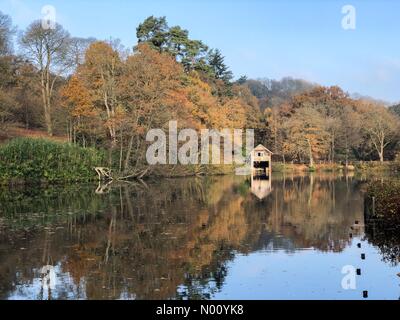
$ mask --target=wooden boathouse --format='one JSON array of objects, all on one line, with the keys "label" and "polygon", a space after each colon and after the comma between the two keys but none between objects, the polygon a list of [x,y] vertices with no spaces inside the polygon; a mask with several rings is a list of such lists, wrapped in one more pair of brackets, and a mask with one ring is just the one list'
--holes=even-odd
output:
[{"label": "wooden boathouse", "polygon": [[268,149],[262,145],[261,144],[254,148],[250,155],[250,160],[252,176],[257,176],[261,175],[270,177],[272,173],[272,157],[273,153]]}]

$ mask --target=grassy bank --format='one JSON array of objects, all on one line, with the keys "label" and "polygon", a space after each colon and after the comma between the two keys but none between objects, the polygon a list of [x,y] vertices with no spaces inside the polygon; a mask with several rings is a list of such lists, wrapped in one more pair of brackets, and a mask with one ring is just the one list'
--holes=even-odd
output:
[{"label": "grassy bank", "polygon": [[374,171],[377,172],[400,172],[400,162],[398,161],[386,161],[382,163],[378,161],[372,161],[368,162],[356,162],[354,166],[355,166],[355,170],[362,172]]},{"label": "grassy bank", "polygon": [[305,164],[297,164],[277,162],[273,162],[272,168],[274,172],[287,172],[291,173],[302,172],[330,172],[351,171],[363,173],[374,172],[400,172],[400,162],[396,161],[388,162],[383,162],[371,161],[369,162],[356,162],[350,165],[346,166],[336,163],[316,164],[312,167]]},{"label": "grassy bank", "polygon": [[[344,170],[345,167],[339,164],[317,164],[311,167],[309,165],[305,164],[297,164],[277,162],[273,162],[272,167],[273,172],[286,172],[290,173],[303,172],[319,172],[317,171],[330,172]],[[351,170],[354,170],[354,167],[350,167],[347,169]]]},{"label": "grassy bank", "polygon": [[0,184],[10,183],[31,182],[37,181],[54,183],[57,182],[67,182],[88,181],[96,178],[97,176],[93,168],[97,166],[101,166],[104,162],[105,156],[103,152],[92,148],[83,148],[67,143],[51,141],[44,139],[17,138],[0,147]]}]

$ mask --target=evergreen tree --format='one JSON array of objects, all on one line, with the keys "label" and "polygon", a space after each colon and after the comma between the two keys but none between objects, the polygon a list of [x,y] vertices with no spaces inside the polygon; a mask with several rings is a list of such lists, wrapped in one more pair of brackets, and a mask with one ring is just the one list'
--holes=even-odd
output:
[{"label": "evergreen tree", "polygon": [[149,43],[152,47],[162,51],[165,47],[168,41],[168,27],[166,17],[161,17],[157,18],[153,16],[150,16],[142,23],[137,27],[137,33],[138,42],[141,43],[145,42]]},{"label": "evergreen tree", "polygon": [[246,83],[248,79],[247,76],[244,75],[240,77],[236,82],[237,84],[242,85]]},{"label": "evergreen tree", "polygon": [[389,109],[391,112],[399,116],[400,118],[400,104],[392,106]]},{"label": "evergreen tree", "polygon": [[137,35],[139,43],[147,42],[154,48],[158,50],[170,53],[183,65],[186,71],[189,71],[195,69],[201,69],[208,49],[208,47],[199,40],[193,40],[189,38],[189,32],[179,26],[169,27],[165,17],[156,18],[151,16],[141,23],[137,29]]},{"label": "evergreen tree", "polygon": [[216,50],[210,50],[209,54],[208,55],[208,62],[216,79],[220,79],[227,83],[228,83],[232,80],[233,76],[232,72],[229,70],[228,66],[224,63],[225,58],[218,49],[214,49]]}]

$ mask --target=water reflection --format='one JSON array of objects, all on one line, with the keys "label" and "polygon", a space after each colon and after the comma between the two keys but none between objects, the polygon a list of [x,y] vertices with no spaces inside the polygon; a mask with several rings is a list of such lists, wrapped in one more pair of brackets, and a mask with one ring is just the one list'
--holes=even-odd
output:
[{"label": "water reflection", "polygon": [[391,221],[388,222],[384,220],[380,219],[374,219],[367,216],[366,219],[366,223],[365,232],[366,238],[370,243],[379,248],[383,261],[387,262],[396,267],[400,262],[400,226],[397,224],[395,224]]},{"label": "water reflection", "polygon": [[[333,175],[306,175],[302,176],[274,176],[273,181],[231,176],[212,178],[191,178],[105,186],[79,185],[62,188],[2,190],[0,197],[0,299],[209,299],[224,291],[228,281],[229,267],[235,266],[237,257],[266,252],[292,254],[300,251],[340,253],[351,245],[352,238],[362,236],[363,229],[350,230],[356,220],[363,224],[363,198],[360,189],[363,181],[350,177],[337,177]],[[52,266],[53,279],[42,272],[45,266]]]},{"label": "water reflection", "polygon": [[253,176],[252,174],[251,179],[251,192],[260,200],[264,199],[265,198],[271,194],[272,190],[272,181],[270,177],[265,175],[257,176]]}]

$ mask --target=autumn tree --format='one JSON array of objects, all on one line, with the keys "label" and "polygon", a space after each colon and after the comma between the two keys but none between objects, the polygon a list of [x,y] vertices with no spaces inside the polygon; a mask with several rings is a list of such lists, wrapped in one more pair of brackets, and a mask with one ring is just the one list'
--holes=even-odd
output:
[{"label": "autumn tree", "polygon": [[13,115],[12,110],[13,106],[15,106],[15,102],[14,97],[4,91],[4,88],[0,88],[0,129],[4,129],[5,127],[6,122],[11,119],[12,113]]},{"label": "autumn tree", "polygon": [[76,143],[81,139],[82,145],[86,145],[88,140],[92,140],[92,136],[95,135],[97,139],[102,136],[101,131],[101,118],[99,117],[99,113],[95,106],[92,94],[85,86],[82,80],[78,75],[73,75],[62,91],[62,95],[64,99],[63,104],[67,109],[69,117],[67,125],[67,129],[69,141]]},{"label": "autumn tree", "polygon": [[56,24],[54,28],[50,28],[46,29],[42,27],[41,21],[34,21],[22,35],[20,39],[20,44],[25,53],[26,58],[34,64],[38,70],[38,78],[41,88],[43,106],[45,122],[48,134],[53,136],[52,107],[55,84],[58,79],[71,67],[72,63],[69,57],[70,34],[60,25]]},{"label": "autumn tree", "polygon": [[286,161],[286,153],[284,149],[286,136],[286,131],[284,126],[286,118],[282,115],[279,108],[275,107],[276,108],[266,108],[263,115],[266,122],[265,127],[264,136],[265,134],[264,141],[265,145],[271,146],[271,150],[273,151],[275,155],[280,155],[284,164]]},{"label": "autumn tree", "polygon": [[6,123],[11,124],[22,124],[27,128],[34,126],[40,126],[42,122],[40,116],[42,108],[40,101],[40,88],[37,81],[31,81],[37,76],[37,71],[35,67],[18,56],[10,55],[5,56],[0,56],[0,117],[3,129]]},{"label": "autumn tree", "polygon": [[286,122],[285,128],[287,131],[287,139],[284,146],[285,151],[295,157],[303,158],[301,157],[308,157],[310,167],[314,166],[315,160],[326,154],[328,147],[328,133],[326,129],[323,116],[315,109],[308,107],[303,107],[295,111],[297,112]]},{"label": "autumn tree", "polygon": [[128,118],[126,134],[126,149],[123,168],[125,172],[134,171],[143,164],[145,152],[143,150],[146,132],[151,128],[162,128],[172,119],[177,119],[178,113],[182,111],[183,106],[178,104],[183,101],[180,92],[181,84],[181,80],[183,73],[182,67],[168,54],[158,52],[146,44],[140,44],[133,55],[129,56],[124,65],[118,89],[120,99],[125,109]]},{"label": "autumn tree", "polygon": [[[213,95],[211,86],[207,83],[201,80],[200,76],[196,73],[192,73],[191,76],[186,78],[185,93],[189,102],[189,108],[193,117],[195,123],[198,123],[199,128],[212,127],[212,123],[215,123],[212,112],[214,107],[217,111],[220,105],[217,99]],[[218,116],[218,112],[216,115]]]},{"label": "autumn tree", "polygon": [[244,129],[246,126],[246,112],[247,107],[242,100],[237,98],[227,100],[223,105],[213,105],[209,111],[211,122],[211,127],[221,129],[228,128]]},{"label": "autumn tree", "polygon": [[96,39],[94,38],[87,38],[73,37],[70,39],[69,52],[71,61],[73,61],[75,67],[77,67],[82,64],[83,64],[85,57],[86,50],[87,50],[90,45],[96,41]]},{"label": "autumn tree", "polygon": [[13,97],[10,96],[9,91],[10,86],[12,86],[14,82],[13,76],[12,65],[12,57],[0,56],[0,81],[1,79],[0,86],[0,124],[1,122],[0,130],[3,129],[6,121],[11,114],[11,109],[14,103]]},{"label": "autumn tree", "polygon": [[362,115],[356,111],[355,106],[356,101],[350,104],[344,105],[343,109],[341,113],[337,119],[336,125],[338,129],[337,132],[337,140],[335,145],[339,153],[344,155],[344,161],[347,168],[350,159],[352,155],[354,156],[353,150],[357,148],[362,142],[362,135],[361,131],[362,123]]},{"label": "autumn tree", "polygon": [[[240,100],[242,105],[244,106],[246,116],[245,117],[245,123],[243,127],[244,128],[256,129],[260,128],[262,119],[262,114],[259,103],[258,99],[253,95],[248,87],[244,85],[236,84],[232,84],[232,96]],[[236,112],[233,108],[230,112]]]},{"label": "autumn tree", "polygon": [[89,94],[95,107],[99,110],[100,114],[105,120],[105,125],[108,130],[112,148],[116,146],[117,142],[117,126],[116,122],[117,110],[119,106],[117,91],[122,64],[120,57],[117,51],[112,48],[110,44],[102,41],[98,41],[91,44],[87,50],[85,56],[85,60],[83,64],[79,66],[77,71],[78,75]]},{"label": "autumn tree", "polygon": [[12,113],[11,114],[11,109],[14,103],[13,97],[9,95],[9,88],[13,81],[12,60],[14,60],[10,56],[12,49],[12,40],[13,30],[11,18],[0,11],[0,121],[1,125],[0,129],[4,128],[4,123]]},{"label": "autumn tree", "polygon": [[362,119],[363,123],[362,127],[370,142],[376,152],[378,153],[379,159],[382,163],[384,161],[385,149],[395,138],[399,130],[400,126],[398,119],[394,117],[386,107],[377,105],[369,102],[365,102],[361,108],[364,114]]},{"label": "autumn tree", "polygon": [[37,69],[30,63],[18,57],[14,57],[14,70],[13,75],[14,83],[10,91],[14,97],[15,103],[13,107],[13,122],[21,124],[27,129],[41,127],[43,123],[42,116],[41,89],[38,81],[34,81],[37,76]]},{"label": "autumn tree", "polygon": [[340,143],[341,139],[338,134],[341,130],[341,116],[343,115],[345,106],[351,105],[351,100],[345,92],[340,88],[336,86],[330,87],[325,87],[319,86],[300,94],[296,95],[292,98],[291,105],[291,112],[296,112],[296,110],[306,107],[314,110],[320,114],[324,123],[325,130],[327,134],[327,141],[326,142],[329,146],[327,157],[330,162],[334,162],[336,158],[337,145]]}]

